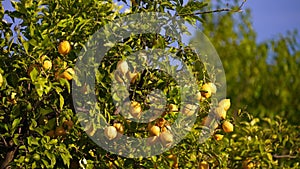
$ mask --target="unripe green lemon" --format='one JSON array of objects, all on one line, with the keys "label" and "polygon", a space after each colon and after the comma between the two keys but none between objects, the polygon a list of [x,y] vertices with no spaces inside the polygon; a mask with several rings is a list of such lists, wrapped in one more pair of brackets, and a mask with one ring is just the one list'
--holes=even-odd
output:
[{"label": "unripe green lemon", "polygon": [[33,159],[36,161],[39,161],[41,157],[40,156],[40,155],[36,153],[33,155]]}]

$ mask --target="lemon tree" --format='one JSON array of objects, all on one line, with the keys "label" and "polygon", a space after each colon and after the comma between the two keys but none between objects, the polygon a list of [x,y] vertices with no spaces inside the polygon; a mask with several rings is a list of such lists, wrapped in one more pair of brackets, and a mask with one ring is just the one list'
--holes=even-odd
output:
[{"label": "lemon tree", "polygon": [[[217,18],[223,21],[213,26],[209,2],[172,0],[152,1],[148,0],[136,1],[109,1],[91,0],[83,1],[61,0],[21,0],[11,1],[14,11],[5,10],[1,5],[0,12],[1,23],[0,60],[0,160],[1,168],[273,168],[299,168],[299,127],[290,125],[282,118],[258,118],[235,106],[241,96],[232,95],[228,98],[215,99],[224,86],[218,83],[218,76],[209,72],[218,72],[213,65],[207,65],[205,60],[201,60],[191,48],[183,43],[185,39],[173,39],[171,35],[176,35],[187,28],[177,27],[178,32],[167,29],[165,35],[153,33],[130,35],[126,38],[122,38],[115,44],[101,42],[111,49],[100,55],[106,55],[97,69],[81,73],[82,77],[95,77],[95,84],[83,83],[78,79],[79,70],[75,66],[81,51],[94,51],[88,48],[91,36],[107,24],[129,15],[150,12],[168,13],[175,18],[179,17],[190,24],[196,26],[203,22],[204,32],[213,34],[212,39],[221,55],[237,51],[235,46],[229,49],[218,45],[217,34],[219,30],[226,35],[225,39],[229,41],[237,34],[227,30],[223,22],[232,25],[235,21],[232,17],[241,5],[234,3],[232,9],[224,9],[231,12],[220,15],[216,9]],[[163,64],[156,66],[167,67],[166,71],[151,68],[140,71],[138,67],[148,60],[148,52],[139,52],[140,65],[125,60],[132,53],[149,49],[166,49],[184,62],[196,80],[197,91],[188,92],[197,102],[197,106],[190,104],[181,105],[180,86],[167,72],[175,71]],[[134,138],[147,138],[145,143],[148,147],[169,148],[165,152],[148,157],[132,158],[111,152],[97,145],[89,136],[95,136],[110,143],[114,143],[126,136]],[[78,85],[78,97],[85,99],[95,93],[98,104],[94,110],[101,110],[102,114],[92,111],[90,102],[74,106],[72,91],[74,85]],[[175,145],[171,144],[177,140],[175,127],[187,130],[188,134]],[[121,101],[127,109],[120,109],[115,103],[120,101],[127,90],[130,98]],[[188,120],[178,123],[174,122],[181,116],[180,111]],[[91,69],[91,64],[100,64],[94,60],[87,60],[86,67]],[[256,46],[251,39],[244,42],[245,46]],[[118,37],[119,34],[110,34],[112,30],[102,34]],[[192,127],[188,127],[189,119],[196,121]],[[117,91],[110,86],[115,83],[120,87]],[[149,123],[133,120],[151,119]],[[101,122],[105,121],[108,125],[103,130]],[[167,102],[163,102],[161,93],[165,94]],[[232,64],[225,61],[224,66],[228,68]],[[144,116],[143,112],[150,112],[152,116]],[[188,84],[193,81],[185,81],[181,84]],[[151,92],[158,88],[161,92]],[[229,93],[235,92],[231,87]],[[195,34],[196,39],[202,37]],[[81,116],[76,115],[79,110]],[[231,74],[230,77],[238,77]]]}]

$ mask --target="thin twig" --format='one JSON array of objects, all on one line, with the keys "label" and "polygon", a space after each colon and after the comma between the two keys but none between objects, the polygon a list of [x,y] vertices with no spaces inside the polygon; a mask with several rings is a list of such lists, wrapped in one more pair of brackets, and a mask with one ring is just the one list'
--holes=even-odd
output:
[{"label": "thin twig", "polygon": [[244,0],[241,4],[238,9],[241,10],[244,5],[245,4],[247,0]]},{"label": "thin twig", "polygon": [[[222,8],[220,9],[205,11],[198,12],[191,14],[194,15],[199,15],[212,13],[223,12],[228,12],[233,10],[229,8]],[[184,15],[180,15],[182,16],[191,15],[189,14],[182,14]]]},{"label": "thin twig", "polygon": [[212,13],[225,12],[242,12],[242,9],[245,4],[247,0],[245,0],[239,5],[238,9],[226,8],[217,9],[213,10],[206,11],[202,11],[194,13],[184,14],[177,14],[178,16],[182,16],[197,15],[208,14]]},{"label": "thin twig", "polygon": [[272,156],[275,158],[298,158],[296,156],[286,155],[276,155],[276,154]]}]

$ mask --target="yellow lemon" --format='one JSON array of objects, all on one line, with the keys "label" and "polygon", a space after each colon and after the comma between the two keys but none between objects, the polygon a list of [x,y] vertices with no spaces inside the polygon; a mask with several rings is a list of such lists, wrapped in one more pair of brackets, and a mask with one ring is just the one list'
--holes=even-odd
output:
[{"label": "yellow lemon", "polygon": [[120,123],[114,123],[113,125],[119,133],[123,134],[124,132],[124,126]]},{"label": "yellow lemon", "polygon": [[72,80],[73,78],[73,74],[74,76],[75,72],[73,68],[69,68],[67,69],[63,72],[62,77],[68,80]]},{"label": "yellow lemon", "polygon": [[217,141],[219,141],[223,139],[224,135],[220,134],[215,134],[214,137]]},{"label": "yellow lemon", "polygon": [[46,55],[42,55],[40,58],[41,63],[43,63],[47,58],[48,60],[48,56]]},{"label": "yellow lemon", "polygon": [[62,55],[66,55],[70,52],[71,48],[71,46],[69,42],[67,41],[62,41],[61,43],[60,41],[58,48],[58,52]]},{"label": "yellow lemon", "polygon": [[46,70],[48,70],[52,68],[52,62],[48,60],[45,60],[43,63],[43,68]]},{"label": "yellow lemon", "polygon": [[227,113],[223,107],[217,107],[215,110],[215,112],[218,118],[223,120],[227,117],[226,116]]},{"label": "yellow lemon", "polygon": [[134,117],[139,117],[141,115],[142,109],[142,108],[139,102],[133,101],[131,103],[130,110],[130,114]]},{"label": "yellow lemon", "polygon": [[230,108],[231,104],[230,99],[224,99],[220,101],[218,105],[220,106],[218,107],[221,107],[226,111]]},{"label": "yellow lemon", "polygon": [[117,130],[114,126],[110,126],[106,128],[105,127],[104,133],[106,137],[110,140],[111,140],[117,137]]},{"label": "yellow lemon", "polygon": [[171,145],[173,142],[173,135],[171,133],[167,132],[162,132],[159,136],[161,142],[163,146],[167,147],[171,146]]},{"label": "yellow lemon", "polygon": [[224,132],[229,133],[229,132],[233,132],[234,128],[233,124],[228,121],[225,121],[222,125],[222,127],[224,131]]},{"label": "yellow lemon", "polygon": [[182,113],[188,116],[192,116],[196,111],[197,107],[196,105],[188,104],[186,105],[185,106],[182,111]]},{"label": "yellow lemon", "polygon": [[174,104],[170,104],[168,105],[169,111],[170,112],[178,112],[178,106]]},{"label": "yellow lemon", "polygon": [[212,94],[215,94],[217,90],[216,85],[213,83],[206,83],[201,87],[202,93],[201,91],[202,96],[206,98],[210,98]]},{"label": "yellow lemon", "polygon": [[126,74],[128,71],[129,67],[126,61],[124,60],[120,60],[117,64],[117,71],[119,71],[122,75],[126,75]]},{"label": "yellow lemon", "polygon": [[152,126],[149,131],[149,133],[153,136],[159,136],[160,132],[160,128],[157,126]]}]

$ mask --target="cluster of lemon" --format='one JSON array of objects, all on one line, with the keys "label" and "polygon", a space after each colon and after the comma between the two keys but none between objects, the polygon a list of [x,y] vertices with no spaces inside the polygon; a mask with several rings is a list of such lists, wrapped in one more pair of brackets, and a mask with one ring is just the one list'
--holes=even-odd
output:
[{"label": "cluster of lemon", "polygon": [[[168,129],[170,126],[166,119],[162,118],[167,113],[165,111],[161,118],[155,120],[155,124],[149,123],[147,130],[150,136],[147,141],[147,145],[152,145],[158,142],[167,147],[173,143],[173,136]],[[209,126],[213,125],[215,130],[218,126],[217,119],[222,121],[222,127],[224,132],[228,133],[233,131],[233,126],[230,122],[225,120],[226,118],[226,114],[231,104],[229,99],[224,99],[219,102],[218,106],[214,110],[214,115],[212,116],[210,115],[204,118],[203,124]],[[125,82],[125,80],[134,81],[138,75],[138,73],[129,71],[129,67],[126,61],[122,60],[117,63],[117,69],[114,76],[117,81],[121,83]],[[209,98],[217,92],[217,88],[215,84],[210,82],[202,85],[200,92],[198,92],[196,96],[198,101],[203,101]],[[124,133],[124,128],[122,124],[116,122],[116,125],[110,126],[105,129],[105,136],[110,140],[120,137],[118,135]],[[132,117],[136,118],[140,118],[142,113],[142,107],[140,103],[136,101],[131,101],[129,104],[129,112]],[[182,109],[182,113],[188,116],[192,116],[196,112],[197,106],[190,104],[186,104]],[[169,104],[168,107],[169,112],[178,112],[178,107],[174,104]],[[214,136],[216,140],[221,140],[224,136],[221,134],[215,134]]]},{"label": "cluster of lemon", "polygon": [[[72,80],[73,77],[75,72],[73,68],[67,68],[67,62],[63,61],[59,58],[57,58],[54,62],[56,68],[55,77],[57,79],[63,78],[67,80]],[[58,52],[62,55],[68,55],[71,50],[71,46],[69,42],[65,40],[65,41],[60,42],[58,46]],[[42,68],[46,71],[48,71],[52,69],[53,65],[51,60],[48,56],[44,55],[43,54],[40,58],[40,63],[42,64]],[[27,72],[30,77],[30,74],[33,69],[41,70],[40,66],[37,64],[31,64]]]},{"label": "cluster of lemon", "polygon": [[[159,140],[163,146],[170,147],[173,142],[173,135],[169,132],[168,128],[170,127],[166,120],[163,118],[158,118],[160,119],[156,119],[155,124],[149,123],[147,129],[151,137],[147,138],[147,145],[152,145],[158,143]],[[105,128],[104,133],[107,139],[111,140],[116,139],[118,139],[124,132],[124,126],[120,123],[115,123],[111,126],[109,126]],[[130,110],[129,108],[130,114],[134,117],[138,117],[142,113],[142,109],[141,104],[135,101],[132,101],[130,105]]]},{"label": "cluster of lemon", "polygon": [[[227,110],[229,109],[231,104],[229,99],[224,99],[220,101],[217,108],[214,109],[214,112],[216,116],[216,118],[222,120],[222,128],[225,133],[228,133],[233,132],[234,128],[233,124],[227,120],[226,119]],[[222,140],[223,136],[222,134],[217,134],[217,132],[214,136],[216,140]]]},{"label": "cluster of lemon", "polygon": [[[234,128],[233,124],[230,121],[226,120],[227,111],[228,111],[231,105],[230,99],[224,99],[219,102],[217,107],[213,109],[213,114],[210,114],[203,119],[202,125],[206,125],[204,126],[210,127],[215,130],[218,126],[218,122],[216,121],[221,121],[223,131],[226,133],[228,133],[233,132]],[[217,89],[215,85],[216,84],[209,82],[211,83],[206,83],[201,87],[201,91],[202,92],[198,93],[197,98],[199,101],[203,101],[205,99],[209,98],[214,94],[216,93]],[[219,141],[220,140],[225,136],[221,134],[215,133],[214,136],[215,139]]]}]

